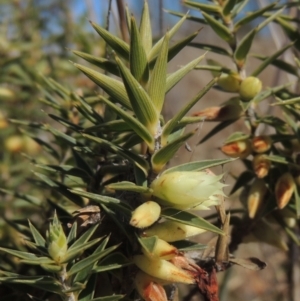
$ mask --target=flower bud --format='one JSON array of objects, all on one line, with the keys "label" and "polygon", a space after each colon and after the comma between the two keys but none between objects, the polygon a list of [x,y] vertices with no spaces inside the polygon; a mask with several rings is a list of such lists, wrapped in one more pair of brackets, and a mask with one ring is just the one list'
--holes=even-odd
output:
[{"label": "flower bud", "polygon": [[253,157],[252,164],[254,171],[258,178],[264,178],[268,173],[271,166],[271,161],[267,159],[264,155],[260,154]]},{"label": "flower bud", "polygon": [[52,259],[56,261],[57,263],[61,262],[64,258],[67,252],[67,239],[64,232],[62,227],[58,219],[56,214],[55,214],[52,222],[49,227],[49,232],[47,232],[48,253]]},{"label": "flower bud", "polygon": [[238,119],[243,114],[243,110],[241,106],[239,104],[235,104],[231,103],[232,104],[226,104],[222,106],[210,107],[207,108],[198,112],[194,113],[193,116],[201,117],[201,116],[205,117],[206,122],[207,121],[225,121],[229,120]]},{"label": "flower bud", "polygon": [[262,83],[258,78],[250,76],[243,80],[240,86],[239,93],[243,101],[248,101],[252,99],[261,91],[262,87]]},{"label": "flower bud", "polygon": [[272,140],[269,136],[257,136],[252,139],[251,144],[253,151],[257,153],[263,153],[267,151],[271,148]]},{"label": "flower bud", "polygon": [[262,204],[267,191],[267,188],[264,181],[260,179],[255,179],[250,189],[248,196],[247,204],[248,206],[248,213],[250,218],[254,218],[258,210]]},{"label": "flower bud", "polygon": [[151,253],[148,252],[144,249],[142,249],[143,254],[147,256],[151,259],[152,258],[158,258],[168,260],[172,258],[180,253],[178,249],[165,241],[159,238],[158,238],[154,247]]},{"label": "flower bud", "polygon": [[251,152],[252,150],[250,141],[247,139],[243,139],[245,140],[241,140],[232,142],[226,144],[221,147],[221,151],[226,155],[233,158],[238,158],[238,157],[242,159],[247,157]]},{"label": "flower bud", "polygon": [[8,125],[8,124],[4,115],[2,111],[0,109],[0,129],[3,129],[7,127]]},{"label": "flower bud", "polygon": [[239,75],[240,74],[234,73],[233,72],[229,74],[221,74],[217,83],[224,91],[229,92],[238,92],[240,88],[241,81],[242,81]]},{"label": "flower bud", "polygon": [[157,278],[151,276],[147,274],[142,271],[138,271],[138,272],[135,277],[134,281],[136,289],[142,298],[146,301],[166,301],[168,300],[164,289]]},{"label": "flower bud", "polygon": [[138,207],[133,211],[132,216],[130,221],[130,225],[131,225],[138,228],[145,228],[150,226],[158,220],[160,216],[161,211],[161,207],[155,202],[151,201],[147,201]]},{"label": "flower bud", "polygon": [[172,172],[163,174],[152,182],[151,187],[153,190],[153,195],[159,199],[157,201],[164,205],[180,209],[188,209],[201,204],[208,206],[215,205],[218,200],[217,195],[223,195],[222,189],[225,185],[220,182],[222,175],[220,176],[213,175],[206,172],[195,172],[184,171],[180,172]]},{"label": "flower bud", "polygon": [[161,239],[168,242],[172,242],[185,239],[206,232],[206,230],[196,227],[179,223],[177,222],[167,220],[166,222],[160,223],[155,224],[154,226],[144,231],[143,234],[145,236],[153,236],[155,235]]},{"label": "flower bud", "polygon": [[294,192],[295,188],[295,184],[294,180],[292,176],[289,172],[285,172],[277,181],[275,187],[275,195],[277,203],[279,209],[282,209],[287,205],[291,198]]},{"label": "flower bud", "polygon": [[195,283],[194,278],[187,272],[177,267],[168,261],[161,259],[150,259],[144,255],[137,255],[133,257],[133,263],[137,265],[141,270],[148,274],[152,276],[166,281],[184,283],[191,284]]}]

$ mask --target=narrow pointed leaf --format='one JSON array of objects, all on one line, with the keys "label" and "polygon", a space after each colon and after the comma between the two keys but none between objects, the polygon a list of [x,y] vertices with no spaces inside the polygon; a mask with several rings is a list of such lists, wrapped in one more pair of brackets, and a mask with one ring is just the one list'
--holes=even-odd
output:
[{"label": "narrow pointed leaf", "polygon": [[168,34],[166,34],[163,42],[161,50],[157,59],[153,70],[151,74],[151,77],[149,82],[148,93],[155,107],[158,114],[161,112],[164,102],[166,86],[167,69],[168,47],[169,40],[168,38]]},{"label": "narrow pointed leaf", "polygon": [[116,101],[118,102],[125,107],[129,109],[131,109],[131,105],[127,95],[126,90],[122,82],[95,71],[94,70],[79,64],[74,64],[74,66],[78,68],[80,70],[93,81],[98,85],[109,95]]},{"label": "narrow pointed leaf", "polygon": [[252,72],[251,76],[257,76],[269,65],[283,53],[292,46],[293,46],[294,43],[291,43],[280,49],[272,55],[267,58],[267,59],[263,61],[261,65],[260,65]]},{"label": "narrow pointed leaf", "polygon": [[228,159],[215,159],[199,161],[191,162],[179,165],[168,169],[163,172],[162,174],[171,173],[169,172],[186,171],[200,171],[211,168],[217,166],[226,164],[234,161],[237,159],[233,159],[232,158]]},{"label": "narrow pointed leaf", "polygon": [[69,245],[75,241],[77,236],[77,222],[74,222],[72,225],[72,226],[68,235],[67,240],[68,245]]},{"label": "narrow pointed leaf", "polygon": [[110,184],[105,187],[108,187],[109,189],[120,190],[131,191],[139,193],[151,193],[152,191],[150,188],[142,186],[139,186],[132,182],[124,181],[116,183],[114,183]]},{"label": "narrow pointed leaf", "polygon": [[108,72],[117,76],[120,76],[119,69],[116,63],[108,60],[104,58],[94,56],[90,54],[79,51],[73,51],[74,54],[82,58],[92,64]]},{"label": "narrow pointed leaf", "polygon": [[205,18],[207,22],[219,37],[220,37],[227,42],[228,42],[232,41],[233,37],[233,36],[229,28],[224,25],[208,14],[202,11],[202,14]]},{"label": "narrow pointed leaf", "polygon": [[118,203],[121,201],[119,200],[111,197],[105,196],[98,194],[91,193],[79,190],[73,189],[71,189],[70,192],[71,192],[78,195],[88,198],[97,202],[101,204],[104,203],[104,204],[108,204],[112,202],[113,203]]},{"label": "narrow pointed leaf", "polygon": [[39,257],[34,254],[29,252],[21,251],[14,250],[0,247],[0,251],[2,251],[9,254],[17,257],[23,259],[27,260],[31,260],[38,259],[38,258]]},{"label": "narrow pointed leaf", "polygon": [[156,236],[152,236],[150,237],[137,237],[138,239],[138,241],[143,249],[144,249],[149,253],[151,254],[155,248],[155,247],[157,243],[158,237]]},{"label": "narrow pointed leaf", "polygon": [[196,131],[192,131],[194,132],[191,132],[181,136],[169,143],[164,146],[155,153],[154,154],[151,159],[153,170],[156,172],[160,172],[167,162],[169,162],[175,155],[178,150],[190,137],[194,135]]},{"label": "narrow pointed leaf", "polygon": [[225,49],[221,47],[215,45],[199,43],[195,42],[191,42],[190,44],[189,42],[189,46],[201,49],[212,52],[217,53],[222,55],[231,56],[231,53]]},{"label": "narrow pointed leaf", "polygon": [[183,77],[197,66],[202,60],[205,56],[205,54],[201,56],[192,61],[178,70],[172,73],[167,75],[166,86],[166,93],[172,89]]},{"label": "narrow pointed leaf", "polygon": [[234,8],[232,11],[231,16],[232,20],[233,19],[242,11],[249,1],[250,0],[241,0]]},{"label": "narrow pointed leaf", "polygon": [[88,175],[91,177],[95,176],[93,171],[86,161],[85,161],[83,157],[74,150],[72,148],[72,153],[76,163],[77,167],[82,170]]},{"label": "narrow pointed leaf", "polygon": [[207,24],[206,20],[202,18],[197,17],[190,15],[181,13],[176,11],[170,10],[165,9],[164,11],[172,15],[179,17],[181,17],[181,18],[185,16],[187,21],[188,20],[192,21],[202,24]]},{"label": "narrow pointed leaf", "polygon": [[257,27],[258,31],[262,29],[276,18],[283,12],[284,8],[283,8],[279,10],[273,14],[265,20],[258,25]]},{"label": "narrow pointed leaf", "polygon": [[[148,55],[148,61],[150,61],[156,57],[162,46],[163,40],[164,42],[164,37],[162,37],[152,48]],[[172,38],[182,25],[186,19],[186,16],[188,15],[184,15],[168,32],[169,37],[169,41]]]},{"label": "narrow pointed leaf", "polygon": [[111,296],[99,297],[88,301],[118,301],[124,298],[124,295],[113,295]]},{"label": "narrow pointed leaf", "polygon": [[139,28],[139,32],[141,37],[143,47],[145,50],[146,54],[148,54],[152,48],[152,36],[151,21],[148,3],[145,0],[142,13],[141,20]]},{"label": "narrow pointed leaf", "polygon": [[100,259],[107,255],[113,251],[117,248],[118,248],[118,245],[111,247],[101,252],[93,254],[86,258],[78,262],[73,265],[72,266],[68,272],[69,277],[70,276],[83,270],[90,265],[96,262]]},{"label": "narrow pointed leaf", "polygon": [[155,134],[157,129],[159,115],[158,115],[152,102],[150,98],[146,92],[136,79],[133,76],[119,58],[115,58],[120,69],[120,72],[122,76],[127,93],[133,110],[138,120],[143,124],[150,130],[151,134]]},{"label": "narrow pointed leaf", "polygon": [[223,15],[227,16],[230,15],[233,9],[236,4],[237,0],[227,0],[225,3],[224,7],[223,8]]},{"label": "narrow pointed leaf", "polygon": [[[280,69],[286,72],[296,76],[299,77],[299,72],[297,67],[280,59],[275,59],[271,64],[271,65],[275,66]],[[269,57],[265,56],[256,54],[252,55],[252,56],[259,59],[263,61],[264,61]]]},{"label": "narrow pointed leaf", "polygon": [[221,13],[221,7],[219,5],[209,4],[208,4],[197,2],[192,1],[184,0],[183,3],[188,6],[194,8],[196,8],[202,11],[210,13]]},{"label": "narrow pointed leaf", "polygon": [[205,95],[216,82],[219,78],[215,78],[209,82],[195,97],[178,112],[168,123],[164,126],[162,136],[162,145],[164,145],[167,140],[168,136],[173,130],[176,126],[177,124],[186,114],[198,101],[200,99]]},{"label": "narrow pointed leaf", "polygon": [[54,115],[52,114],[48,114],[49,117],[65,126],[66,127],[72,130],[77,132],[82,130],[82,127],[75,124],[66,119],[59,116]]},{"label": "narrow pointed leaf", "polygon": [[37,198],[34,196],[29,195],[20,193],[15,191],[11,191],[1,188],[0,187],[0,192],[10,195],[15,196],[13,197],[18,198],[28,202],[32,204],[37,206],[41,205],[41,200]]},{"label": "narrow pointed leaf", "polygon": [[237,21],[234,25],[234,31],[236,32],[240,27],[249,23],[253,20],[254,20],[259,17],[263,15],[264,13],[268,11],[272,8],[278,3],[276,2],[274,2],[260,9],[250,13],[251,14],[248,14],[244,17]]},{"label": "narrow pointed leaf", "polygon": [[162,211],[162,217],[166,218],[166,219],[174,221],[192,226],[199,228],[204,229],[211,232],[223,235],[224,234],[222,230],[205,220],[205,219],[188,212],[172,208],[169,208]]},{"label": "narrow pointed leaf", "polygon": [[245,35],[239,43],[235,51],[234,56],[235,60],[238,64],[238,65],[242,67],[244,64],[248,54],[252,45],[253,40],[257,32],[257,28],[256,28],[252,30],[246,35]]},{"label": "narrow pointed leaf", "polygon": [[185,240],[179,240],[181,241],[172,242],[172,246],[173,245],[179,250],[183,252],[194,251],[203,250],[207,248],[207,245],[206,245],[199,243],[194,242]]},{"label": "narrow pointed leaf", "polygon": [[154,141],[154,139],[151,135],[146,127],[138,120],[124,110],[118,106],[117,106],[104,97],[101,97],[101,100],[104,102],[122,118],[131,129],[149,145],[153,145]]},{"label": "narrow pointed leaf", "polygon": [[129,59],[129,45],[125,42],[119,38],[112,34],[102,27],[98,25],[93,22],[90,22],[93,27],[97,32],[110,46],[116,53],[122,57],[127,60]]},{"label": "narrow pointed leaf", "polygon": [[93,246],[98,243],[103,238],[98,238],[91,241],[85,243],[72,249],[67,251],[67,253],[61,262],[62,264],[64,263],[68,263],[72,260],[81,255],[82,255],[85,250]]},{"label": "narrow pointed leaf", "polygon": [[42,235],[39,232],[33,225],[29,220],[29,225],[32,235],[37,246],[41,247],[45,247],[46,246],[46,242]]},{"label": "narrow pointed leaf", "polygon": [[147,82],[149,78],[149,68],[145,50],[143,46],[140,34],[138,30],[137,25],[134,18],[132,16],[131,19],[131,33],[130,56],[130,69],[131,73],[136,80],[144,86]]},{"label": "narrow pointed leaf", "polygon": [[127,159],[140,168],[146,175],[148,174],[149,166],[148,162],[144,159],[138,155],[121,147],[115,145],[106,140],[100,138],[85,134],[83,134],[83,137],[85,137],[96,142],[103,147]]}]

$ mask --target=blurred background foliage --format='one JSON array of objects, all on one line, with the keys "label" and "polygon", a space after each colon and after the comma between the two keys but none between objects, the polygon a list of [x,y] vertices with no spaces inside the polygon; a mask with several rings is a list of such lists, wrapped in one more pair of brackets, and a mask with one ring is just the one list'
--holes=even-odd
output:
[{"label": "blurred background foliage", "polygon": [[[53,95],[49,91],[57,90],[55,97],[60,96],[64,107],[62,115],[76,123],[77,113],[71,109],[77,100],[71,97],[73,92],[83,95],[93,104],[93,94],[101,89],[76,69],[68,60],[83,63],[71,50],[83,51],[98,57],[108,56],[105,44],[93,30],[88,21],[92,20],[107,28],[108,6],[112,4],[108,30],[128,41],[128,37],[122,29],[118,5],[124,5],[124,1],[38,0],[0,0],[0,142],[0,186],[3,192],[0,196],[0,244],[6,247],[24,249],[23,243],[18,232],[30,219],[42,229],[47,225],[52,214],[53,205],[48,197],[52,193],[43,189],[43,185],[32,175],[33,163],[45,164],[68,163],[72,160],[64,141],[49,152],[43,152],[42,148],[51,148],[51,135],[61,128],[47,115],[52,113],[47,104]],[[254,255],[268,262],[268,268],[258,273],[254,271],[230,269],[225,275],[221,275],[223,300],[291,300],[300,293],[295,283],[299,283],[299,246],[287,237],[286,241],[290,248],[285,254],[272,246],[253,243],[241,246],[238,251],[241,256]],[[189,141],[193,153],[182,151],[171,162],[172,166],[188,161],[215,158],[225,158],[219,149],[221,141],[241,127],[241,123],[237,122],[215,135],[204,143],[196,147],[200,139],[206,136],[215,126],[208,123],[201,124],[198,134]],[[169,117],[174,115],[185,100],[190,99],[199,86],[204,86],[212,76],[208,71],[193,71],[173,90],[168,94],[164,109],[165,116]],[[154,40],[157,39],[179,19],[175,15],[164,13],[163,9],[185,13],[188,9],[178,1],[166,0],[150,0],[149,5],[152,18]],[[251,52],[266,57],[280,49],[290,41],[278,25],[272,23],[259,33],[252,46]],[[299,96],[298,74],[270,66],[259,75],[264,87],[273,87],[290,82],[294,83],[285,97]],[[210,28],[196,22],[185,22],[179,33],[182,37],[203,26],[202,31],[194,42],[223,45]],[[188,48],[171,62],[169,68],[171,72],[187,62],[187,57],[195,57],[205,52],[196,48]],[[199,111],[207,106],[218,105],[225,100],[221,91],[213,90],[193,109]],[[219,170],[231,175],[226,178],[226,183],[231,185],[244,168],[243,164],[238,162],[229,170]],[[241,14],[245,15],[249,10],[257,10],[273,1],[248,1]],[[299,57],[299,49],[292,48],[281,56],[283,60],[296,67],[294,57]],[[294,5],[285,9],[286,14],[295,19],[295,27],[299,28],[299,6]],[[127,4],[138,20],[144,2],[131,0]],[[45,122],[52,128],[45,135],[34,131],[34,123]],[[249,75],[261,63],[254,55],[248,58],[247,71]],[[282,112],[274,107],[271,112],[269,105],[261,105],[260,112],[279,117]],[[25,268],[16,262],[0,261],[0,269],[15,266],[21,274]],[[66,180],[69,187],[84,188],[84,182],[75,177]],[[57,211],[63,208],[70,213],[79,208],[67,202],[59,206],[55,204]],[[238,33],[240,38],[261,21],[255,20]],[[33,126],[29,128],[15,120],[30,120]],[[214,59],[219,58],[216,53],[208,53],[207,58]],[[198,11],[191,9],[191,16],[202,17]],[[230,60],[223,59],[222,64],[232,68]],[[231,208],[239,207],[237,200],[230,203]],[[101,113],[102,105],[96,105],[95,110]],[[23,199],[27,193],[31,195],[33,199]],[[5,289],[0,287],[0,295],[5,293]],[[60,84],[67,90],[63,94]],[[279,96],[284,99],[283,93]],[[298,1],[286,1],[290,3]]]}]

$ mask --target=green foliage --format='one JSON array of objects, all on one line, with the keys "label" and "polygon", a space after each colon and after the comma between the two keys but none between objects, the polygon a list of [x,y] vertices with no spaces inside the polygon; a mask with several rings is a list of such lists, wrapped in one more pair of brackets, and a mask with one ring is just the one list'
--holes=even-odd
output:
[{"label": "green foliage", "polygon": [[[215,299],[209,295],[213,285],[205,278],[214,279],[216,271],[226,271],[233,263],[257,271],[266,266],[257,258],[234,258],[229,256],[248,236],[287,251],[284,234],[276,235],[276,225],[282,229],[291,244],[300,245],[297,234],[300,214],[299,123],[300,91],[292,91],[291,83],[277,84],[267,88],[258,76],[271,65],[281,71],[293,75],[299,82],[299,36],[294,19],[286,15],[286,8],[276,1],[258,10],[243,15],[242,10],[248,1],[219,0],[209,3],[182,1],[186,6],[200,11],[203,18],[171,12],[181,19],[155,42],[152,35],[149,4],[145,1],[140,22],[125,8],[126,19],[130,42],[117,36],[104,27],[91,21],[91,26],[105,43],[96,51],[91,38],[77,25],[70,30],[79,33],[72,52],[68,52],[73,61],[79,59],[84,63],[68,63],[69,69],[65,69],[67,37],[61,45],[61,53],[52,64],[42,51],[40,44],[33,46],[24,39],[18,46],[18,57],[11,57],[12,44],[7,46],[1,59],[0,88],[0,103],[0,122],[5,148],[1,153],[1,205],[5,218],[0,219],[0,293],[19,300],[63,300],[70,301],[105,300],[137,300],[139,294],[145,300],[168,300],[162,287],[169,284],[169,273],[174,281],[194,284],[206,300],[217,300],[218,290],[214,294]],[[219,122],[199,141],[200,145],[228,127],[237,123],[245,125],[238,131],[233,131],[220,147],[221,152],[230,157],[190,162],[167,168],[167,164],[197,131],[186,128],[201,121]],[[214,79],[205,78],[205,84],[168,121],[164,119],[163,110],[167,93],[192,70],[210,71]],[[258,33],[272,23],[277,23],[292,42],[268,55],[251,53],[252,46],[259,37]],[[173,43],[174,37],[182,25],[190,20],[207,25],[228,47],[192,42],[201,31],[197,31]],[[145,229],[131,227],[132,212],[140,205],[151,200],[161,207],[160,219]],[[168,63],[188,45],[220,55],[220,61],[207,59],[207,65],[199,65],[208,54],[191,60],[174,72],[168,73]],[[233,165],[242,160],[245,170],[229,174],[236,180],[226,201],[221,190],[224,185],[209,169],[229,163]],[[225,99],[220,106],[210,107],[189,116],[189,111],[213,88],[217,88]],[[186,239],[207,230],[217,236],[207,245]],[[186,251],[204,252],[209,259],[194,263],[186,256]],[[242,207],[229,213],[224,207],[239,193]],[[258,107],[263,103],[279,109],[279,115],[261,113]],[[172,252],[160,256],[154,255],[154,248],[164,248],[167,241],[171,244]],[[199,217],[199,210],[205,210],[214,205],[216,213],[205,217]],[[280,58],[283,53],[294,53],[295,65]],[[254,57],[261,63],[249,74],[248,65]],[[245,34],[244,29],[259,18],[265,19]],[[42,58],[34,70],[33,59],[37,52]],[[153,213],[149,210],[136,217],[145,220]],[[25,104],[28,110],[19,109],[18,104]],[[32,104],[32,100],[40,99],[40,105]],[[290,4],[299,10],[299,4],[294,2]],[[152,265],[160,268],[159,272],[151,269]],[[255,190],[258,181],[263,189]],[[154,286],[154,297],[149,293]],[[263,126],[267,128],[266,132],[260,132]],[[66,25],[65,34],[71,32]],[[70,83],[63,80],[67,75]],[[25,153],[22,159],[17,155]]]}]

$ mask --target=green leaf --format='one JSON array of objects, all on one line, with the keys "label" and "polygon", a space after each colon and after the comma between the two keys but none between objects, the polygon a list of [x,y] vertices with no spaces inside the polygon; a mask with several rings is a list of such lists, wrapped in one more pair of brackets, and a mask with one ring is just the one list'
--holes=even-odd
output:
[{"label": "green leaf", "polygon": [[205,50],[211,52],[212,52],[223,55],[230,56],[231,56],[231,53],[225,49],[221,47],[215,45],[207,44],[192,42],[188,44],[190,45],[189,46]]},{"label": "green leaf", "polygon": [[283,30],[290,40],[294,42],[297,49],[298,50],[300,50],[300,36],[298,28],[292,25],[291,26],[291,22],[288,22],[283,19],[284,18],[278,17],[277,16],[276,22],[281,26]]},{"label": "green leaf", "polygon": [[41,264],[51,265],[55,264],[55,261],[50,258],[46,257],[38,257],[34,259],[22,259],[19,261],[25,264],[34,265],[43,265]]},{"label": "green leaf", "polygon": [[179,17],[186,17],[186,20],[188,20],[196,22],[202,24],[207,24],[206,20],[201,18],[186,14],[185,14],[175,11],[165,9],[164,11],[172,15]]},{"label": "green leaf", "polygon": [[124,295],[113,295],[111,296],[99,297],[88,301],[116,301],[120,300],[124,298]]},{"label": "green leaf", "polygon": [[76,247],[71,248],[73,249],[68,249],[67,253],[61,262],[62,264],[64,263],[68,263],[77,257],[78,257],[83,254],[84,251],[89,248],[100,242],[102,238],[98,238],[93,240],[82,244],[83,245],[79,245]]},{"label": "green leaf", "polygon": [[292,46],[295,44],[293,43],[291,43],[280,49],[274,53],[274,54],[270,56],[265,60],[264,60],[262,64],[255,69],[252,73],[251,76],[257,76],[269,65],[283,53]]},{"label": "green leaf", "polygon": [[152,135],[155,135],[156,133],[158,123],[159,115],[156,111],[155,107],[152,102],[149,96],[143,88],[138,82],[132,75],[125,65],[124,65],[120,59],[116,57],[116,60],[120,70],[129,99],[131,103],[132,108],[137,118],[141,123],[145,125]]},{"label": "green leaf", "polygon": [[139,193],[151,193],[152,191],[153,190],[149,188],[144,186],[139,186],[132,182],[124,181],[116,183],[114,183],[110,184],[105,187],[108,187],[109,189],[120,190],[131,191]]},{"label": "green leaf", "polygon": [[221,7],[219,5],[209,4],[202,3],[185,0],[182,2],[187,6],[194,8],[196,8],[202,11],[210,13],[221,13]]},{"label": "green leaf", "polygon": [[139,31],[143,47],[147,55],[151,50],[152,48],[152,36],[151,21],[148,3],[145,0],[144,4],[141,19],[139,29]]},{"label": "green leaf", "polygon": [[158,237],[156,236],[153,236],[149,237],[137,237],[138,240],[141,246],[146,252],[151,254],[155,248],[158,240]]},{"label": "green leaf", "polygon": [[195,251],[202,250],[206,249],[207,247],[208,246],[200,243],[198,243],[194,242],[185,240],[179,240],[181,241],[172,242],[172,246],[173,245],[179,250],[183,252]]},{"label": "green leaf", "polygon": [[101,96],[102,97],[100,99],[104,102],[121,117],[132,130],[140,137],[151,147],[154,143],[154,139],[145,126],[138,120],[124,110],[118,106],[117,106],[111,102],[107,99]]},{"label": "green leaf", "polygon": [[296,212],[298,220],[300,217],[300,199],[299,186],[296,186],[294,193],[295,199]]},{"label": "green leaf", "polygon": [[183,77],[197,66],[202,60],[205,56],[205,54],[201,56],[192,61],[178,70],[172,73],[167,75],[166,84],[166,93],[172,89]]},{"label": "green leaf", "polygon": [[29,220],[29,225],[32,235],[37,246],[42,247],[46,247],[46,242],[42,235],[39,232],[33,225]]},{"label": "green leaf", "polygon": [[234,25],[234,32],[238,31],[240,28],[240,27],[249,23],[253,20],[261,16],[266,12],[272,8],[278,3],[276,2],[274,2],[260,9],[255,11],[248,14],[244,17],[237,21]]},{"label": "green leaf", "polygon": [[136,80],[144,86],[148,81],[149,77],[149,68],[146,53],[142,43],[142,40],[136,24],[135,20],[132,16],[131,19],[131,33],[130,56],[130,69],[131,73]]},{"label": "green leaf", "polygon": [[94,70],[79,64],[74,64],[74,66],[78,68],[80,70],[88,77],[98,85],[109,95],[116,101],[128,109],[131,109],[131,105],[127,95],[126,90],[122,82],[100,73],[95,71]]},{"label": "green leaf", "polygon": [[196,131],[192,131],[173,140],[164,146],[155,153],[154,154],[151,159],[152,165],[153,170],[157,173],[161,171],[167,162],[173,158],[178,150],[190,137],[194,135]]},{"label": "green leaf", "polygon": [[[78,301],[91,301],[95,293],[96,289],[97,280],[98,278],[96,274],[92,274],[87,281],[87,284],[86,284],[84,289],[80,292],[78,299]],[[76,275],[78,275],[77,273]]]},{"label": "green leaf", "polygon": [[48,114],[49,117],[65,126],[66,127],[77,132],[82,130],[82,127],[75,124],[66,119],[59,116],[54,115],[52,114]]},{"label": "green leaf", "polygon": [[221,122],[215,127],[207,134],[200,140],[198,144],[204,143],[206,141],[210,138],[214,136],[215,136],[215,134],[219,132],[239,119],[232,119],[234,120],[229,120],[222,122]]},{"label": "green leaf", "polygon": [[157,59],[153,70],[152,70],[148,88],[148,94],[152,101],[157,113],[160,114],[164,103],[165,94],[166,90],[167,65],[168,51],[168,42],[169,44],[168,34],[166,34],[159,54]]},{"label": "green leaf", "polygon": [[89,127],[83,130],[84,133],[97,132],[114,132],[114,131],[118,132],[122,132],[131,131],[132,129],[133,128],[129,126],[128,123],[123,120],[113,120],[111,121],[105,122],[105,123]]},{"label": "green leaf", "polygon": [[234,53],[234,58],[238,65],[241,67],[243,66],[246,60],[248,54],[252,45],[253,40],[258,30],[256,28],[252,30],[248,33],[248,34],[244,36],[237,46],[237,47]]},{"label": "green leaf", "polygon": [[70,193],[71,192],[74,194],[80,195],[80,196],[88,198],[93,200],[100,204],[105,203],[103,204],[108,204],[112,202],[113,203],[120,203],[120,200],[119,200],[115,198],[110,197],[98,194],[91,193],[79,190],[74,189],[70,189]]},{"label": "green leaf", "polygon": [[113,253],[107,256],[102,260],[100,261],[99,265],[95,266],[93,269],[93,273],[98,273],[115,269],[119,269],[123,267],[133,264],[121,253],[116,252],[118,253]]},{"label": "green leaf", "polygon": [[164,171],[162,174],[171,173],[169,172],[186,171],[199,171],[211,168],[216,166],[223,165],[229,163],[230,163],[236,160],[236,159],[229,158],[231,159],[225,158],[227,159],[215,159],[199,161],[196,161],[183,164],[170,168]]},{"label": "green leaf", "polygon": [[75,221],[72,225],[72,226],[68,235],[67,240],[68,245],[69,245],[75,241],[77,236],[77,222]]},{"label": "green leaf", "polygon": [[118,245],[114,246],[113,246],[103,251],[97,252],[82,260],[74,264],[67,273],[68,273],[68,276],[70,276],[79,272],[83,270],[96,262],[100,259],[107,255],[113,251],[118,248]]},{"label": "green leaf", "polygon": [[108,72],[117,76],[120,76],[119,69],[116,63],[108,60],[104,58],[94,56],[90,54],[79,51],[73,51],[74,54],[82,58],[92,64]]},{"label": "green leaf", "polygon": [[134,153],[119,146],[117,146],[113,144],[106,140],[100,138],[85,134],[83,134],[83,137],[85,137],[96,142],[103,147],[127,159],[131,162],[137,166],[147,175],[149,170],[149,165],[147,161],[138,155]]},{"label": "green leaf", "polygon": [[11,191],[1,188],[0,187],[0,192],[10,195],[15,196],[13,197],[18,198],[28,202],[34,205],[39,206],[41,205],[41,200],[34,196],[29,195],[20,193],[15,191]]},{"label": "green leaf", "polygon": [[199,91],[197,95],[188,103],[170,120],[168,122],[163,128],[163,130],[161,138],[162,145],[165,145],[169,135],[174,129],[177,125],[178,123],[186,114],[198,101],[200,99],[205,95],[216,82],[218,78],[215,78],[209,82],[203,89]]},{"label": "green leaf", "polygon": [[91,177],[94,177],[94,173],[90,166],[88,164],[83,158],[80,154],[79,154],[73,149],[72,148],[72,153],[76,163],[77,167],[85,172],[85,173]]},{"label": "green leaf", "polygon": [[237,0],[227,0],[225,3],[224,7],[223,8],[223,15],[227,16],[230,15],[233,9],[236,4]]},{"label": "green leaf", "polygon": [[232,11],[231,15],[231,19],[234,19],[244,8],[247,4],[249,0],[239,0],[238,2]]},{"label": "green leaf", "polygon": [[223,235],[224,234],[222,230],[205,220],[205,219],[185,211],[180,210],[172,208],[167,208],[169,209],[164,209],[162,212],[162,217],[166,218],[166,219],[174,221],[206,230],[211,232]]},{"label": "green leaf", "polygon": [[[160,50],[162,46],[163,40],[164,42],[164,37],[162,37],[152,48],[150,52],[148,54],[148,60],[149,62],[153,60],[156,57]],[[186,19],[186,16],[188,15],[184,15],[168,32],[169,40],[172,38],[182,25]]]},{"label": "green leaf", "polygon": [[242,132],[235,132],[229,136],[224,142],[224,144],[226,144],[242,140],[248,139],[251,136]]},{"label": "green leaf", "polygon": [[270,161],[277,163],[284,164],[288,164],[290,163],[287,159],[286,157],[278,155],[264,155],[266,159],[268,159]]},{"label": "green leaf", "polygon": [[35,254],[28,252],[14,250],[0,247],[0,251],[2,251],[14,256],[15,256],[22,259],[29,260],[34,260],[40,258],[35,255]]},{"label": "green leaf", "polygon": [[63,288],[62,287],[60,283],[55,278],[48,276],[23,276],[19,275],[16,277],[0,277],[0,281],[4,283],[11,284],[23,284],[31,286],[40,289],[38,290],[42,290],[55,293],[62,295]]},{"label": "green leaf", "polygon": [[[275,60],[271,62],[271,64],[284,71],[291,74],[296,76],[299,77],[299,75],[298,68],[295,66],[291,64],[279,59],[275,59]],[[252,56],[259,59],[263,61],[267,59],[269,57],[257,54],[252,55]]]},{"label": "green leaf", "polygon": [[69,187],[68,187],[57,181],[55,181],[51,179],[45,175],[40,173],[34,172],[34,174],[38,177],[52,189],[56,192],[58,192],[64,196],[77,205],[81,207],[83,204],[83,200],[79,197],[71,192],[70,193]]},{"label": "green leaf", "polygon": [[281,105],[280,106],[284,105],[282,106],[287,105],[291,105],[300,104],[300,97],[297,97],[290,99],[282,101],[282,100],[278,102],[270,104],[273,106]]},{"label": "green leaf", "polygon": [[203,15],[207,22],[210,26],[215,32],[218,36],[227,42],[231,42],[233,39],[234,38],[232,33],[229,28],[224,25],[218,21],[213,17],[203,11],[202,10],[202,15]]},{"label": "green leaf", "polygon": [[95,22],[90,22],[93,27],[97,32],[110,46],[116,53],[122,57],[127,60],[129,60],[129,45],[125,42],[119,38],[109,32],[100,26],[94,23]]}]

